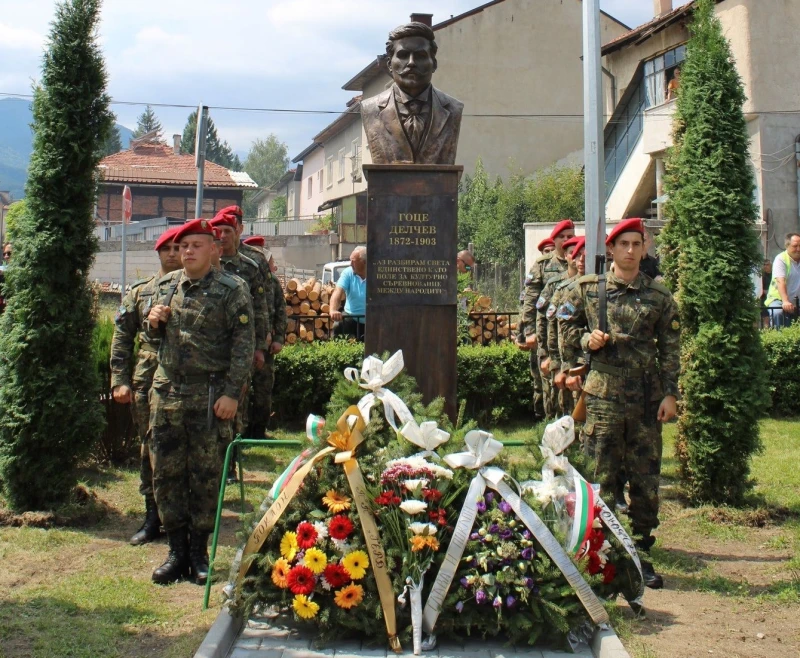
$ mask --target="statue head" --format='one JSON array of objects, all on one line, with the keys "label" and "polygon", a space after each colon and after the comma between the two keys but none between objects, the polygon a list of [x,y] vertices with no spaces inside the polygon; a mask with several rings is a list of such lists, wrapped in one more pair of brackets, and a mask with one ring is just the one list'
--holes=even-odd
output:
[{"label": "statue head", "polygon": [[417,22],[413,22],[398,27],[390,32],[386,46],[389,72],[396,84],[406,93],[415,97],[430,85],[432,76],[437,67],[436,55],[438,48],[435,41],[434,33],[430,26]]}]

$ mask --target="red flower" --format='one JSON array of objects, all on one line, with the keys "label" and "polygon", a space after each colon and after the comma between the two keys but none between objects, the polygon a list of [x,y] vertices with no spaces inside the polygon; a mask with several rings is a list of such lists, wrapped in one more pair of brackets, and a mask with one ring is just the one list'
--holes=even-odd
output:
[{"label": "red flower", "polygon": [[307,567],[301,565],[297,565],[290,570],[287,579],[289,588],[293,594],[297,595],[299,594],[308,595],[313,592],[315,585],[315,580],[313,572]]},{"label": "red flower", "polygon": [[439,525],[446,526],[447,524],[447,512],[441,508],[437,510],[430,510],[428,514],[430,522],[438,523]]},{"label": "red flower", "polygon": [[353,524],[347,516],[341,515],[335,515],[329,522],[328,527],[330,535],[332,539],[343,540],[349,536],[353,530]]},{"label": "red flower", "polygon": [[590,575],[594,575],[600,573],[601,569],[602,569],[600,559],[597,553],[591,552],[588,556],[588,565],[587,569]]},{"label": "red flower", "polygon": [[605,537],[603,533],[600,529],[593,529],[590,533],[588,538],[589,544],[589,551],[594,552],[599,551],[605,541]]},{"label": "red flower", "polygon": [[328,584],[334,589],[344,586],[351,580],[348,571],[340,564],[328,564],[324,570],[323,575]]},{"label": "red flower", "polygon": [[383,491],[376,499],[375,497],[375,502],[380,505],[388,506],[393,505],[399,505],[401,501],[400,497],[391,491]]},{"label": "red flower", "polygon": [[607,562],[603,570],[603,584],[609,584],[614,580],[616,573],[615,566],[611,562]]},{"label": "red flower", "polygon": [[431,489],[423,489],[423,496],[424,500],[432,502],[438,502],[442,497],[442,492],[437,489],[433,488]]},{"label": "red flower", "polygon": [[317,539],[317,532],[313,525],[307,522],[303,522],[298,525],[296,533],[298,546],[303,550],[313,547]]}]

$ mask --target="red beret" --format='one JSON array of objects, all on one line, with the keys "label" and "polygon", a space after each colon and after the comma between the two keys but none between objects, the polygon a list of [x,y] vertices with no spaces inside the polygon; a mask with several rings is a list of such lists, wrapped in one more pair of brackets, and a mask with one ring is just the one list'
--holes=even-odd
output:
[{"label": "red beret", "polygon": [[640,218],[631,218],[622,221],[610,232],[606,241],[606,245],[610,245],[620,234],[628,232],[637,232],[644,236],[644,221]]},{"label": "red beret", "polygon": [[215,227],[212,227],[212,233],[215,241],[220,241],[222,238],[222,234],[219,228]]},{"label": "red beret", "polygon": [[[572,253],[573,258],[577,257],[580,253],[585,247],[585,237],[575,238],[575,246]],[[571,241],[566,241],[569,242]]]},{"label": "red beret", "polygon": [[243,217],[243,212],[241,208],[237,205],[233,205],[224,208],[218,211],[214,218],[215,219],[225,215],[232,215],[240,219]]},{"label": "red beret", "polygon": [[264,236],[258,235],[253,235],[243,240],[243,243],[248,245],[261,247],[265,247],[265,240]]},{"label": "red beret", "polygon": [[172,241],[177,233],[182,227],[180,226],[176,226],[168,229],[159,236],[155,244],[154,249],[155,251],[159,251],[161,247],[168,243]]},{"label": "red beret", "polygon": [[562,248],[565,250],[568,248],[576,245],[580,239],[579,237],[575,236],[573,236],[573,237],[567,240],[562,244]]},{"label": "red beret", "polygon": [[568,229],[574,230],[574,222],[570,219],[564,219],[557,224],[553,229],[550,236],[551,239],[555,239],[559,234]]},{"label": "red beret", "polygon": [[231,214],[225,215],[217,215],[214,219],[210,220],[210,226],[215,227],[228,226],[235,229],[237,228],[237,224],[235,216]]},{"label": "red beret", "polygon": [[544,252],[544,249],[548,247],[549,246],[554,247],[555,245],[554,241],[550,238],[546,238],[540,242],[537,247],[537,248],[540,252]]},{"label": "red beret", "polygon": [[185,237],[190,235],[199,234],[213,236],[213,231],[209,221],[205,219],[194,219],[186,222],[176,233],[174,237],[174,242],[180,242]]}]

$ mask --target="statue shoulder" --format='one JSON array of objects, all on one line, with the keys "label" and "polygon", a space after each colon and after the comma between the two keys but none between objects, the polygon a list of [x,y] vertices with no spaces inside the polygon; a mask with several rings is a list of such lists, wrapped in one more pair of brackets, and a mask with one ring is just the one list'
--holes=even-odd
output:
[{"label": "statue shoulder", "polygon": [[393,86],[390,86],[389,88],[371,97],[361,101],[361,110],[362,114],[372,114],[377,112],[378,108],[386,105],[392,92]]}]

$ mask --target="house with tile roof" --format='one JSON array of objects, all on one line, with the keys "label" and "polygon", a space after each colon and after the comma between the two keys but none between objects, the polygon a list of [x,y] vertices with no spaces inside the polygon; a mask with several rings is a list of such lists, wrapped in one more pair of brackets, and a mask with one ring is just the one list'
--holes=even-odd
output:
[{"label": "house with tile roof", "polygon": [[195,166],[195,155],[180,153],[180,135],[174,135],[172,147],[148,136],[131,142],[130,149],[103,158],[99,165],[100,183],[97,206],[97,220],[104,223],[120,222],[122,212],[122,192],[125,184],[131,188],[133,203],[133,221],[162,217],[189,219],[199,216],[210,218],[221,208],[231,205],[242,205],[244,190],[259,188],[247,173],[233,171],[209,161],[205,161],[202,212],[198,214],[195,208],[197,170]]}]

